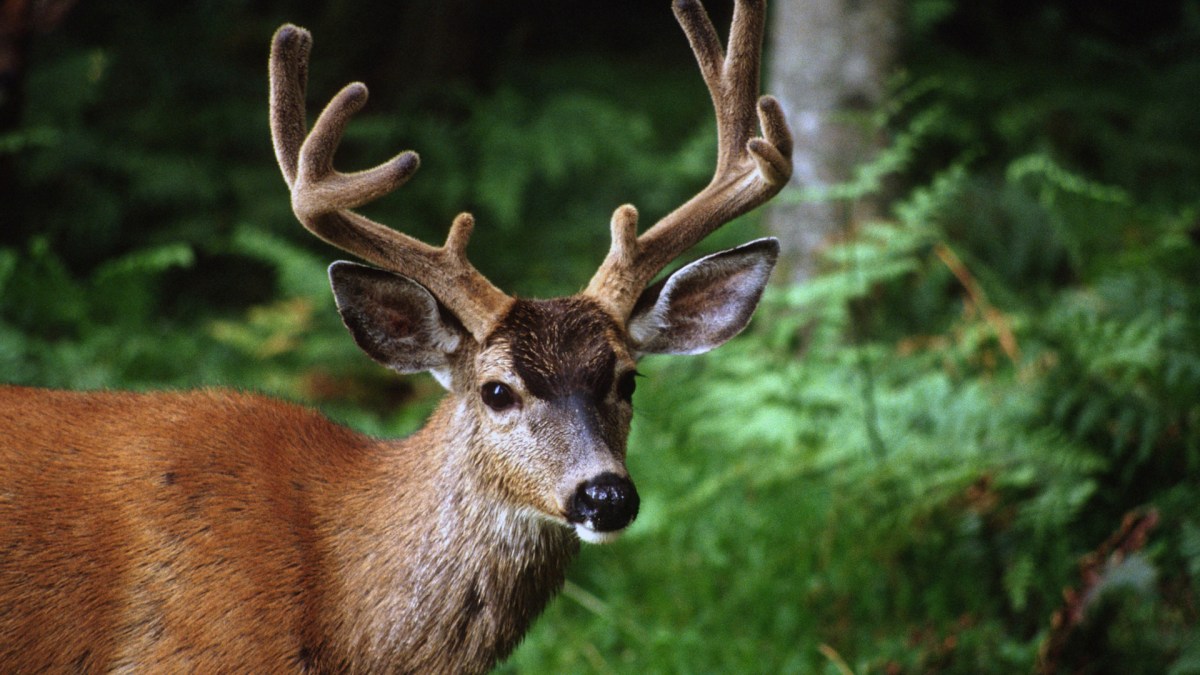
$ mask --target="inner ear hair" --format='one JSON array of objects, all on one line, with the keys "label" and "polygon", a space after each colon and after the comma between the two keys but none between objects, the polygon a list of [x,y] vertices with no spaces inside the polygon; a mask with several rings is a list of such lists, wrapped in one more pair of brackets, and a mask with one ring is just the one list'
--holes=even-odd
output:
[{"label": "inner ear hair", "polygon": [[744,329],[757,306],[778,256],[779,244],[774,238],[765,238],[702,258],[682,268],[663,280],[646,289],[638,301],[627,325],[629,333],[639,353],[698,354],[719,346]]}]

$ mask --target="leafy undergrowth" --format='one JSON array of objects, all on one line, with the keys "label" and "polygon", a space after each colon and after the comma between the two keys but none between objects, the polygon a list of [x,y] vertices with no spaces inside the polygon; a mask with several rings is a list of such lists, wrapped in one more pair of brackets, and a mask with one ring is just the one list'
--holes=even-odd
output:
[{"label": "leafy undergrowth", "polygon": [[[1154,223],[1143,248],[1105,253],[1107,264],[1084,270],[1078,283],[1018,293],[978,246],[951,244],[944,234],[966,198],[1002,200],[1036,211],[1049,190],[1056,196],[1064,234],[1105,195],[1041,159],[1046,170],[1033,179],[1020,170],[989,187],[952,168],[896,206],[896,221],[870,225],[852,242],[830,251],[830,271],[802,287],[779,290],[767,298],[754,330],[701,359],[652,362],[638,399],[630,463],[644,496],[642,513],[625,540],[606,548],[586,547],[565,591],[505,668],[512,672],[1009,673],[1045,668],[1054,672],[1187,673],[1200,665],[1197,484],[1200,473],[1200,352],[1194,247],[1186,241],[1185,219],[1165,217]],[[1139,547],[1083,575],[1078,562],[1120,527],[1125,513],[1154,509],[1154,526]],[[1082,616],[1071,626],[1053,623],[1067,587],[1079,591]],[[1107,216],[1117,222],[1138,217],[1136,208],[1118,203]]]}]

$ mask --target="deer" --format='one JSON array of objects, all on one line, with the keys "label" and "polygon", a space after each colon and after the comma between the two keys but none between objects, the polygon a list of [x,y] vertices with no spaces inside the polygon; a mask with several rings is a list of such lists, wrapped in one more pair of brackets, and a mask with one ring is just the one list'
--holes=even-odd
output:
[{"label": "deer", "polygon": [[765,0],[736,0],[728,44],[723,45],[699,0],[674,0],[673,10],[690,43],[716,111],[718,148],[713,179],[692,198],[639,234],[637,209],[623,204],[610,218],[611,246],[586,288],[568,297],[534,300],[504,294],[467,261],[465,249],[475,221],[467,212],[455,217],[443,246],[431,246],[354,211],[397,189],[417,172],[419,156],[408,150],[373,168],[350,174],[334,170],[333,157],[347,124],[368,98],[363,83],[344,86],[307,130],[306,91],[311,35],[288,24],[274,33],[269,58],[269,116],[274,149],[297,219],[309,232],[369,264],[338,261],[328,268],[336,308],[356,344],[378,363],[399,373],[429,372],[448,392],[420,430],[403,439],[376,439],[334,423],[317,411],[261,395],[217,389],[145,392],[75,392],[8,385],[0,388],[0,662],[6,672],[470,673],[487,671],[509,655],[564,582],[567,566],[585,543],[611,542],[630,526],[639,511],[639,495],[625,465],[637,363],[648,354],[702,354],[742,332],[760,301],[780,247],[767,237],[700,258],[655,281],[667,266],[715,230],[779,193],[791,175],[792,138],[779,101],[758,94]]}]

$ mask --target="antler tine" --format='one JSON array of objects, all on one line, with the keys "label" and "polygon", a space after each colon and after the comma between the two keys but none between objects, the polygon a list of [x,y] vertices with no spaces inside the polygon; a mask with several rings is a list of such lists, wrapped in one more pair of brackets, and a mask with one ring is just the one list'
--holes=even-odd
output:
[{"label": "antler tine", "polygon": [[635,239],[637,213],[628,205],[620,207],[613,217],[613,246],[584,292],[622,319],[627,318],[644,286],[670,262],[724,224],[754,208],[778,193],[791,177],[792,137],[779,102],[771,96],[758,97],[761,54],[766,11],[765,0],[736,0],[728,51],[723,50],[716,32],[699,0],[674,0],[673,10],[689,41],[710,94],[717,118],[718,154],[713,180],[700,192]]},{"label": "antler tine", "polygon": [[294,185],[299,152],[305,136],[305,107],[308,55],[311,48],[311,35],[304,29],[289,24],[280,27],[274,35],[269,63],[270,101],[270,119],[273,143],[278,163],[289,188]]},{"label": "antler tine", "polygon": [[344,174],[333,169],[333,158],[349,119],[366,103],[368,91],[362,83],[347,84],[329,103],[306,135],[305,93],[311,36],[305,29],[284,24],[273,37],[270,61],[270,121],[276,156],[291,193],[293,211],[304,227],[322,239],[385,269],[407,276],[426,287],[442,304],[448,307],[477,340],[482,340],[513,300],[493,285],[467,261],[464,251],[475,221],[467,212],[455,218],[444,246],[436,248],[351,211],[398,188],[410,179],[420,165],[417,153],[406,150],[379,166],[355,173]]}]

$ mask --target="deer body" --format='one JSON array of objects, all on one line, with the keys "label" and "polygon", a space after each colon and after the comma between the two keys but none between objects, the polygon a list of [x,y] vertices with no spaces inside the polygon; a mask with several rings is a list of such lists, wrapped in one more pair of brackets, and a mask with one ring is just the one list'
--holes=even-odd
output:
[{"label": "deer body", "polygon": [[[313,411],[261,397],[215,391],[168,394],[86,394],[5,388],[0,389],[0,437],[11,438],[20,419],[21,443],[0,442],[0,545],[0,661],[8,672],[145,669],[167,672],[213,672],[232,663],[253,672],[349,670],[353,672],[469,672],[482,670],[509,652],[561,583],[567,564],[579,541],[564,528],[520,515],[510,504],[488,500],[487,478],[464,472],[469,446],[436,436],[453,435],[455,411],[443,405],[421,432],[401,442],[377,441],[334,424]],[[36,419],[53,409],[53,419]]]},{"label": "deer body", "polygon": [[613,540],[635,519],[640,501],[625,465],[637,360],[648,354],[698,354],[729,340],[748,323],[779,251],[775,240],[760,240],[697,260],[648,286],[669,262],[725,222],[775,195],[790,175],[791,138],[777,102],[757,97],[759,48],[765,11],[762,0],[738,0],[727,56],[697,0],[675,0],[675,11],[690,40],[717,110],[719,146],[716,174],[707,188],[639,236],[635,209],[620,206],[612,218],[613,247],[585,291],[567,298],[528,300],[505,296],[466,261],[465,248],[474,220],[461,213],[442,248],[428,246],[350,210],[404,184],[418,168],[415,152],[354,175],[337,173],[331,159],[350,116],[365,103],[366,87],[353,83],[338,93],[306,133],[304,92],[311,39],[305,30],[284,25],[273,40],[270,64],[272,130],[276,152],[297,218],[313,233],[379,266],[339,262],[329,268],[337,309],[355,341],[370,357],[398,372],[430,371],[449,392],[422,430],[403,440],[370,439],[301,407],[253,395],[219,391],[167,393],[76,393],[0,386],[0,667],[7,671],[306,672],[482,672],[510,653],[557,590],[580,543]]}]

